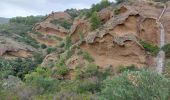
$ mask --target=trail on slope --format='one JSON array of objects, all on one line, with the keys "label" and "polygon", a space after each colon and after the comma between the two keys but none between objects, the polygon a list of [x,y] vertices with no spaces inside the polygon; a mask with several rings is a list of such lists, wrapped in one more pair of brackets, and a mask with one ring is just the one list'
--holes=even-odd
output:
[{"label": "trail on slope", "polygon": [[[160,48],[162,48],[165,44],[165,32],[164,27],[160,20],[162,17],[166,9],[166,5],[164,5],[164,9],[162,10],[161,14],[157,20],[156,24],[157,23],[159,25],[160,29]],[[158,73],[162,74],[163,73],[163,69],[165,60],[165,52],[162,50],[160,50],[157,56],[157,65],[156,69],[158,72]]]}]

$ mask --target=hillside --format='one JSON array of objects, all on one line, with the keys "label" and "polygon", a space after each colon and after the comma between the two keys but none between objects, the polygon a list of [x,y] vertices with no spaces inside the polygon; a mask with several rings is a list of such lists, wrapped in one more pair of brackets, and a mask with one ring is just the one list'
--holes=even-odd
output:
[{"label": "hillside", "polygon": [[8,23],[9,19],[10,18],[6,18],[0,17],[0,24]]},{"label": "hillside", "polygon": [[68,9],[63,12],[53,12],[46,16],[38,16],[18,17],[10,19],[8,23],[0,25],[0,80],[0,99],[4,100],[8,99],[27,100],[84,100],[169,100],[170,94],[170,42],[170,2],[166,0],[161,1],[159,0],[117,0],[117,3],[110,2],[106,0],[103,0],[99,3],[95,4],[89,9],[75,10],[77,9]]}]

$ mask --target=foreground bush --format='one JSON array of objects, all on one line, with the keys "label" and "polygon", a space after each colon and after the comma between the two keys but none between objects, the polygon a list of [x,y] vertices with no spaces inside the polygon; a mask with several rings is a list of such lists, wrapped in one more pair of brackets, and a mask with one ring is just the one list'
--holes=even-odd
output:
[{"label": "foreground bush", "polygon": [[50,70],[49,72],[49,70],[45,68],[37,67],[37,69],[33,72],[29,74],[26,75],[25,78],[27,84],[37,88],[38,90],[42,90],[39,92],[44,93],[51,93],[58,90],[60,88],[58,87],[59,81],[57,79],[51,78],[51,74],[52,74]]},{"label": "foreground bush", "polygon": [[102,96],[100,97],[104,100],[168,100],[170,95],[170,86],[169,88],[170,83],[169,80],[162,76],[156,73],[157,72],[145,71],[144,70],[142,71],[125,72],[113,78],[109,79],[109,78],[104,81],[104,87],[101,93]]}]

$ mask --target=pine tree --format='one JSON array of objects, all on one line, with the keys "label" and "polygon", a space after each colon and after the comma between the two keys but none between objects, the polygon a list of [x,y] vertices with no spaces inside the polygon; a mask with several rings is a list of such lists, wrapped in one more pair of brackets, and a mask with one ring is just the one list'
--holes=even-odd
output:
[{"label": "pine tree", "polygon": [[91,26],[93,30],[94,30],[100,27],[101,25],[101,20],[97,13],[98,12],[93,12],[92,16],[91,17]]}]

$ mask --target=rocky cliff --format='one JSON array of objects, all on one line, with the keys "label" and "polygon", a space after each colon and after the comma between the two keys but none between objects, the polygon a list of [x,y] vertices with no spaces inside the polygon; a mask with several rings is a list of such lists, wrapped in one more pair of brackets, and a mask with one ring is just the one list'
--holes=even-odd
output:
[{"label": "rocky cliff", "polygon": [[[112,5],[98,12],[98,14],[102,22],[102,26],[96,30],[92,30],[90,20],[90,18],[83,16],[79,16],[73,20],[71,18],[67,13],[53,13],[48,16],[45,20],[36,26],[36,30],[44,34],[53,34],[60,37],[71,36],[72,42],[76,44],[76,43],[80,42],[80,33],[83,34],[84,39],[79,45],[81,50],[88,52],[95,59],[95,63],[101,67],[105,67],[109,65],[116,67],[122,65],[135,65],[139,67],[156,66],[155,64],[156,57],[152,55],[147,51],[144,48],[140,41],[143,41],[149,44],[155,45],[159,46],[160,28],[156,21],[159,17],[161,13],[164,8],[164,4],[160,3],[144,1],[137,0],[132,2],[116,5]],[[166,2],[167,8],[161,20],[165,28],[166,34],[166,43],[169,43],[170,38],[169,21],[169,17],[170,2]],[[58,24],[56,27],[49,22],[54,19],[58,19],[67,21],[73,24],[70,29],[66,29],[62,27]]]}]

